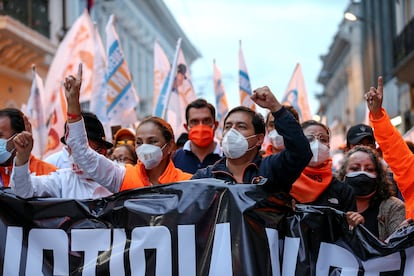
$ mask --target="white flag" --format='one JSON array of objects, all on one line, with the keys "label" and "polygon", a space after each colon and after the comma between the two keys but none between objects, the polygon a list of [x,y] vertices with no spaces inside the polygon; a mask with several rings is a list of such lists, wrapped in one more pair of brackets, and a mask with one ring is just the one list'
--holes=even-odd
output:
[{"label": "white flag", "polygon": [[171,124],[174,132],[175,136],[179,136],[181,132],[179,124],[180,116],[181,109],[186,107],[182,107],[180,102],[178,93],[173,89],[176,83],[177,72],[177,68],[181,43],[181,38],[179,38],[176,46],[176,50],[171,68],[169,73],[164,81],[163,85],[158,97],[157,102],[155,109],[155,115],[164,119]]},{"label": "white flag", "polygon": [[219,131],[216,131],[216,135],[218,135],[220,140],[223,130],[223,128],[224,118],[229,110],[227,98],[223,83],[222,82],[222,76],[221,72],[217,66],[215,61],[213,61],[213,76],[214,88],[216,103],[217,119],[219,123]]},{"label": "white flag", "polygon": [[251,100],[252,90],[250,81],[249,76],[245,62],[243,53],[241,45],[241,41],[240,40],[239,55],[239,83],[240,105],[245,106],[255,110],[255,103]]},{"label": "white flag", "polygon": [[167,108],[166,119],[171,125],[177,138],[182,132],[187,132],[184,127],[184,123],[186,122],[185,112],[187,105],[196,99],[196,97],[191,81],[191,76],[182,51],[180,48],[178,57],[176,71],[172,88]]},{"label": "white flag", "polygon": [[[105,83],[106,81],[107,104],[107,115],[112,125],[125,125],[124,121],[132,118],[124,118],[123,116],[126,110],[131,111],[136,107],[139,102],[139,99],[134,87],[129,69],[125,59],[124,53],[121,47],[120,40],[115,28],[114,15],[111,15],[106,27],[106,42],[107,64],[106,76]],[[136,117],[132,119],[137,121]]]},{"label": "white flag", "polygon": [[31,124],[32,128],[32,133],[34,141],[32,152],[35,156],[41,159],[43,156],[45,151],[47,140],[47,133],[45,116],[44,111],[42,104],[42,95],[44,95],[44,88],[42,80],[36,71],[35,66],[32,66],[32,83],[31,87],[30,96],[27,104],[22,109],[23,113],[27,116]]},{"label": "white flag", "polygon": [[79,18],[74,23],[59,46],[49,69],[45,84],[45,93],[42,97],[42,105],[44,109],[48,133],[46,152],[44,157],[61,149],[60,137],[62,137],[64,132],[64,123],[66,120],[66,102],[62,81],[69,75],[76,74],[79,63],[83,63],[83,76],[80,99],[81,101],[89,101],[92,89],[92,78],[94,62],[94,53],[93,24],[86,9]]},{"label": "white flag", "polygon": [[168,82],[167,79],[170,72],[171,66],[167,56],[162,48],[156,40],[154,47],[154,87],[153,96],[153,113],[155,117],[158,99],[161,91],[163,87],[164,83]]},{"label": "white flag", "polygon": [[105,51],[103,45],[101,37],[99,33],[96,25],[94,23],[94,34],[93,38],[95,42],[94,46],[94,54],[95,60],[93,68],[92,88],[91,93],[90,107],[90,111],[94,113],[99,119],[103,123],[108,121],[106,108],[107,104],[106,89],[105,90],[106,62]]}]

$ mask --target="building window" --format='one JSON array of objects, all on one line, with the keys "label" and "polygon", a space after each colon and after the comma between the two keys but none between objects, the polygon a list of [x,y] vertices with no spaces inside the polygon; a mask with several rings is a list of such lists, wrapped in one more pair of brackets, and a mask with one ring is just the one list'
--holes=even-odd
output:
[{"label": "building window", "polygon": [[30,28],[37,31],[45,36],[49,38],[49,27],[48,4],[48,0],[0,0],[0,15],[7,15],[14,18]]}]

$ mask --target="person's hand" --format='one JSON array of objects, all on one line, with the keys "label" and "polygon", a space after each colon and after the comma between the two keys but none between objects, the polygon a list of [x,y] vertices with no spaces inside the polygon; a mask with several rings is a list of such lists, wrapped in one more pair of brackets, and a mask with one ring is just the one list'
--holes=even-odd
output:
[{"label": "person's hand", "polygon": [[408,218],[410,219],[407,219],[402,222],[401,223],[398,227],[399,228],[407,227],[408,226],[414,223],[414,220],[412,218]]},{"label": "person's hand", "polygon": [[381,107],[382,109],[383,95],[383,81],[382,76],[378,76],[378,81],[377,88],[373,87],[371,87],[369,91],[365,94],[365,98],[367,102],[367,105],[374,119],[378,119],[382,116]]},{"label": "person's hand", "polygon": [[253,95],[251,96],[251,100],[253,101],[260,106],[260,107],[269,109],[271,112],[275,112],[281,109],[282,106],[271,91],[268,86],[264,86],[253,91]]},{"label": "person's hand", "polygon": [[15,162],[16,166],[21,166],[28,162],[33,146],[33,138],[31,133],[27,131],[23,131],[15,136],[13,139],[13,141],[16,151],[16,157]]},{"label": "person's hand", "polygon": [[65,89],[65,95],[67,102],[67,110],[68,114],[75,116],[79,115],[79,117],[77,118],[72,118],[68,116],[69,121],[72,119],[79,119],[80,121],[81,115],[81,110],[79,100],[80,96],[80,92],[82,80],[82,64],[80,63],[78,67],[78,71],[76,76],[72,75],[66,77],[64,82],[63,85]]},{"label": "person's hand", "polygon": [[360,224],[364,224],[365,222],[365,221],[364,217],[360,214],[357,212],[350,211],[346,212],[345,216],[349,226],[349,229],[352,230],[356,225]]},{"label": "person's hand", "polygon": [[32,133],[32,126],[30,122],[28,117],[25,114],[23,117],[24,121],[25,129],[27,132]]}]

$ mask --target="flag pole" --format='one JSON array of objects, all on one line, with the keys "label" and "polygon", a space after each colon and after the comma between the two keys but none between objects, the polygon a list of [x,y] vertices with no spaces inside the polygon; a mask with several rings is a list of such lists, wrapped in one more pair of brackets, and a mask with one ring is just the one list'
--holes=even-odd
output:
[{"label": "flag pole", "polygon": [[172,89],[173,84],[175,80],[176,75],[176,71],[179,53],[179,52],[181,45],[181,39],[180,37],[177,41],[176,49],[175,54],[171,68],[170,77],[168,81],[167,92],[164,109],[163,108],[162,118],[165,119],[166,119],[166,112],[168,108],[168,105]]}]

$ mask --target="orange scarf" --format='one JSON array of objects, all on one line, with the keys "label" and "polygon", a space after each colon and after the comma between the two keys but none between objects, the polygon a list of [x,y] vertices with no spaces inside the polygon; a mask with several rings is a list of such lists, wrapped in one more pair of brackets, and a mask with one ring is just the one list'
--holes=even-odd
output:
[{"label": "orange scarf", "polygon": [[333,160],[329,159],[324,166],[317,168],[307,166],[296,181],[294,183],[290,191],[290,195],[294,197],[299,203],[309,203],[315,201],[320,195],[330,184],[333,176],[332,173],[332,161]]}]

